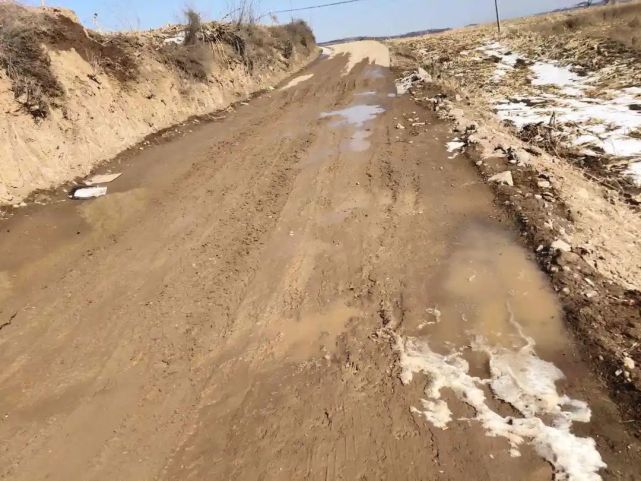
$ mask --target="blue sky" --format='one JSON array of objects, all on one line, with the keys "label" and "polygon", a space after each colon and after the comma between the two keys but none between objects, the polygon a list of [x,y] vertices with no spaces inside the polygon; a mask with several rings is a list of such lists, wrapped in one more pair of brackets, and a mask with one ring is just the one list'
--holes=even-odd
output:
[{"label": "blue sky", "polygon": [[[490,21],[494,18],[494,0],[363,0],[362,2],[294,13],[294,17],[304,19],[311,25],[319,41],[359,35],[390,35],[431,28],[453,27]],[[217,19],[240,3],[240,0],[46,0],[47,4],[72,8],[86,25],[91,26],[91,19],[94,13],[98,13],[99,22],[104,29],[129,29],[157,27],[167,23],[175,23],[181,18],[180,13],[186,5],[193,6],[209,19]],[[576,4],[580,0],[499,0],[503,17],[520,16]],[[329,3],[333,0],[255,0],[256,10],[262,12],[307,6],[322,3]],[[289,15],[283,14],[278,17],[281,22],[289,21]],[[23,3],[39,4],[39,0],[29,0]]]}]

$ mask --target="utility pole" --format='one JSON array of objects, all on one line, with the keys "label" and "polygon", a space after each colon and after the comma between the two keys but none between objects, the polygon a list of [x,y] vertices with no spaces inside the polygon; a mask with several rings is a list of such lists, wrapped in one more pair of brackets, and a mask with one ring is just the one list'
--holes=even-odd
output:
[{"label": "utility pole", "polygon": [[501,32],[500,16],[499,13],[498,0],[494,0],[495,5],[496,17],[497,27],[498,33],[500,36]]}]

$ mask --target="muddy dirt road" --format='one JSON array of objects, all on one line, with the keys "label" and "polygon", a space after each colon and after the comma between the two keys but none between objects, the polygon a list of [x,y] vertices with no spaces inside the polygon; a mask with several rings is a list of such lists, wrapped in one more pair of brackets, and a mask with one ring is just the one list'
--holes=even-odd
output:
[{"label": "muddy dirt road", "polygon": [[494,204],[491,193],[465,157],[445,147],[454,135],[430,112],[421,110],[405,97],[397,97],[384,46],[373,44],[322,58],[281,89],[269,92],[215,121],[187,126],[171,140],[159,139],[106,167],[124,171],[105,197],[84,202],[67,201],[26,208],[1,224],[0,251],[0,478],[14,480],[537,480],[640,479],[639,442],[628,435],[613,403],[585,365],[564,325],[555,294],[519,242],[517,232]]}]

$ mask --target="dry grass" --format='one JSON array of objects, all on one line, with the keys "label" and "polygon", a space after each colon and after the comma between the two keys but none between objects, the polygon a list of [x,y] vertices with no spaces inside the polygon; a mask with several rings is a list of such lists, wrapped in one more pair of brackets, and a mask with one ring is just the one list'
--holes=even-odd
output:
[{"label": "dry grass", "polygon": [[51,70],[51,61],[48,51],[64,51],[73,49],[97,71],[102,71],[123,82],[134,80],[137,75],[137,64],[130,50],[135,48],[130,39],[124,35],[103,36],[95,32],[87,32],[82,26],[65,16],[22,7],[14,3],[0,4],[0,67],[6,74],[10,81],[15,98],[35,119],[45,118],[50,112],[52,107],[57,107],[62,103],[64,96],[63,89]]},{"label": "dry grass", "polygon": [[6,73],[10,81],[15,98],[34,118],[45,118],[48,114],[52,105],[64,95],[63,89],[51,71],[51,62],[49,56],[41,45],[40,38],[40,32],[43,28],[40,19],[29,14],[21,7],[14,5],[3,5],[0,14],[0,66]]},{"label": "dry grass", "polygon": [[201,34],[202,28],[202,19],[200,14],[193,9],[189,8],[184,12],[186,19],[185,34],[184,45],[193,45],[197,43]]},{"label": "dry grass", "polygon": [[[309,27],[300,20],[283,26],[267,27],[251,23],[221,23],[215,22],[200,24],[196,41],[190,42],[185,41],[183,45],[167,44],[161,47],[160,51],[165,62],[172,64],[187,75],[201,81],[206,81],[217,65],[227,68],[233,68],[239,64],[250,72],[273,63],[281,55],[285,62],[289,62],[297,51],[307,55],[315,45],[315,39]],[[187,40],[190,27],[188,22],[185,38]]]},{"label": "dry grass", "polygon": [[624,4],[587,8],[559,15],[552,19],[545,17],[531,20],[531,29],[544,33],[559,35],[579,32],[587,36],[615,42],[632,49],[641,50],[641,3],[635,2]]}]

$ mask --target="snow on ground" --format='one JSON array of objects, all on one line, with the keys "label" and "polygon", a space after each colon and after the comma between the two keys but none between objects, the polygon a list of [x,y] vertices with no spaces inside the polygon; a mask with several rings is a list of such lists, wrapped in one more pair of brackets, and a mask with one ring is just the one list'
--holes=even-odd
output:
[{"label": "snow on ground", "polygon": [[[453,414],[446,401],[441,398],[442,391],[447,388],[461,401],[472,407],[476,413],[472,420],[479,422],[489,436],[506,438],[511,447],[510,452],[513,457],[520,456],[519,446],[525,443],[532,445],[540,456],[547,460],[554,468],[556,480],[573,481],[601,481],[599,470],[606,467],[592,438],[578,437],[571,432],[572,422],[589,422],[592,413],[586,403],[557,392],[556,383],[564,377],[563,373],[553,364],[538,357],[534,349],[534,340],[523,333],[521,326],[512,319],[516,338],[522,346],[513,350],[489,345],[483,338],[477,338],[471,345],[471,350],[487,354],[490,361],[490,378],[484,379],[470,375],[468,363],[464,358],[461,350],[454,350],[447,354],[441,354],[433,351],[425,340],[396,337],[396,347],[400,354],[401,380],[404,384],[410,383],[417,372],[427,375],[430,381],[424,392],[425,398],[421,400],[421,408],[413,407],[412,412],[421,415],[437,428],[446,429],[453,420]],[[494,397],[508,403],[521,414],[517,417],[503,416],[493,410],[487,402],[484,386],[489,386]]]},{"label": "snow on ground", "polygon": [[[563,66],[555,62],[538,61],[529,66],[531,73],[531,85],[538,88],[538,94],[523,96],[514,96],[496,101],[494,107],[500,119],[512,121],[519,130],[530,123],[549,122],[554,114],[554,121],[558,124],[570,123],[576,127],[574,144],[583,148],[588,155],[600,150],[611,156],[628,159],[632,162],[626,172],[637,184],[641,184],[641,87],[637,86],[617,90],[609,89],[601,90],[598,98],[589,96],[590,89],[598,82],[598,76],[581,76],[574,72],[572,66]],[[477,50],[488,56],[496,56],[500,58],[493,80],[498,81],[515,65],[515,58],[525,58],[509,51],[497,42],[492,42]]]},{"label": "snow on ground", "polygon": [[511,70],[513,70],[519,57],[519,56],[511,52],[506,48],[497,42],[493,42],[476,49],[480,52],[489,57],[497,57],[499,60],[493,77],[493,81],[497,82]]}]

